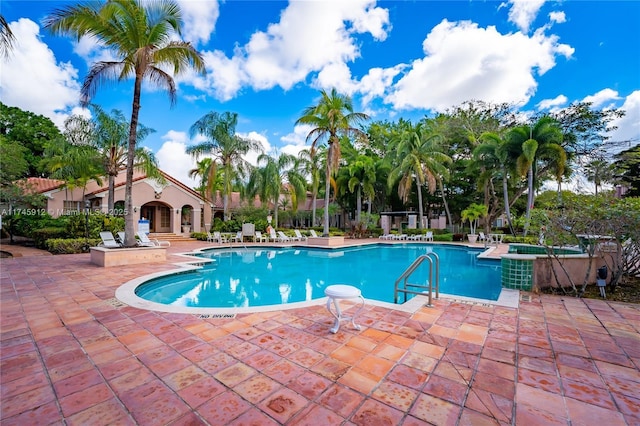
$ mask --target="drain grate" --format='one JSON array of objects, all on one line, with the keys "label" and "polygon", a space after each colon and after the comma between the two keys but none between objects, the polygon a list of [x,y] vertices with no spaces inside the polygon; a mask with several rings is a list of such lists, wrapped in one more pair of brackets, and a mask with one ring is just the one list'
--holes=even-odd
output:
[{"label": "drain grate", "polygon": [[527,294],[521,294],[520,297],[520,301],[527,302],[531,302],[532,300],[531,295]]},{"label": "drain grate", "polygon": [[199,314],[195,316],[200,319],[234,319],[236,316],[236,314]]},{"label": "drain grate", "polygon": [[127,306],[127,305],[116,298],[113,298],[106,300],[105,303],[115,308],[119,308]]}]

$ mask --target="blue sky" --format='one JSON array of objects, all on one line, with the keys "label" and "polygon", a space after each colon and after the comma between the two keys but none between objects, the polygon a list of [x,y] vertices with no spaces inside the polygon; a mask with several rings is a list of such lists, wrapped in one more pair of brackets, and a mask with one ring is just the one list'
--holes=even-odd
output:
[{"label": "blue sky", "polygon": [[[352,96],[357,110],[366,112],[375,120],[405,118],[415,120],[450,108],[470,99],[517,104],[523,113],[561,108],[577,101],[592,101],[597,108],[619,107],[628,111],[611,139],[638,143],[640,135],[640,41],[636,28],[640,22],[640,1],[554,1],[534,0],[488,1],[346,1],[330,0],[283,2],[275,1],[215,1],[181,0],[184,16],[183,39],[190,41],[203,53],[207,68],[206,78],[190,74],[175,77],[179,85],[178,103],[172,110],[166,95],[147,84],[142,97],[141,123],[156,130],[143,144],[157,155],[161,168],[190,185],[196,184],[186,176],[194,162],[183,150],[195,142],[188,137],[189,126],[209,111],[231,111],[239,113],[238,133],[255,138],[273,155],[283,152],[296,153],[306,146],[307,128],[294,125],[304,108],[315,103],[320,89],[336,89]],[[3,103],[48,116],[59,126],[70,113],[81,113],[77,95],[89,65],[110,55],[85,39],[79,43],[47,33],[40,25],[42,18],[66,2],[54,1],[3,0],[1,13],[10,24],[18,43],[11,57],[0,60],[0,98]],[[123,82],[103,87],[93,101],[107,110],[119,109],[129,117],[132,82]]]}]

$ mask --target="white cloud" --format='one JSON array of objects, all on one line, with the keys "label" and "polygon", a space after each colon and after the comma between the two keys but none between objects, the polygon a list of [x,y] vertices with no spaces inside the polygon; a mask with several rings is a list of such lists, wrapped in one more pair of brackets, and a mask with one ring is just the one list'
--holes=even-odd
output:
[{"label": "white cloud", "polygon": [[10,27],[16,38],[15,47],[9,57],[0,59],[2,71],[0,75],[0,97],[5,104],[43,115],[49,118],[61,129],[72,108],[78,106],[80,86],[78,82],[78,71],[69,63],[57,62],[53,52],[40,39],[40,29],[38,25],[29,19],[23,18],[15,22],[10,22]]},{"label": "white cloud", "polygon": [[188,0],[178,0],[183,16],[183,25],[184,31],[182,35],[183,40],[196,44],[201,43],[206,44],[209,40],[211,35],[214,31],[217,20],[219,16],[219,4],[217,0],[198,1]]},{"label": "white cloud", "polygon": [[627,149],[639,143],[640,143],[640,90],[636,90],[627,96],[623,104],[620,108],[626,112],[625,116],[616,120],[611,124],[617,126],[617,129],[611,133],[611,141],[618,142],[629,141],[629,143],[618,147],[617,151]]},{"label": "white cloud", "polygon": [[546,110],[561,106],[566,104],[568,100],[568,98],[564,95],[558,95],[556,98],[552,99],[546,99],[539,102],[536,106],[541,110]]},{"label": "white cloud", "polygon": [[310,73],[318,72],[320,76],[315,84],[329,84],[333,86],[350,87],[350,74],[344,65],[360,56],[358,42],[353,35],[367,33],[377,40],[384,40],[390,27],[387,9],[377,8],[373,0],[353,0],[346,2],[332,2],[328,8],[325,2],[292,2],[283,10],[278,23],[270,24],[266,30],[255,32],[244,46],[236,48],[231,59],[219,51],[203,52],[209,74],[205,79],[191,74],[190,79],[197,88],[205,89],[218,99],[225,100],[233,98],[242,87],[248,86],[257,90],[264,90],[279,86],[286,90],[305,80]]},{"label": "white cloud", "polygon": [[385,100],[400,109],[419,108],[441,111],[470,99],[479,99],[490,102],[524,104],[536,92],[537,84],[534,74],[542,75],[555,66],[556,55],[571,57],[574,48],[558,43],[558,36],[547,36],[541,31],[536,31],[531,37],[521,33],[501,34],[492,26],[481,28],[476,24],[468,21],[454,22],[444,20],[430,31],[423,43],[424,58],[413,61],[408,72],[400,79]]},{"label": "white cloud", "polygon": [[306,124],[295,126],[293,132],[283,136],[281,138],[283,145],[279,150],[283,153],[290,154],[298,157],[299,152],[303,150],[311,147],[311,141],[306,140],[308,134],[313,128],[312,126]]},{"label": "white cloud", "polygon": [[560,11],[561,12],[550,12],[549,14],[549,18],[551,22],[558,23],[562,23],[566,22],[566,17],[565,13]]},{"label": "white cloud", "polygon": [[171,130],[161,138],[165,141],[155,155],[158,161],[159,168],[186,185],[192,188],[199,185],[199,181],[189,177],[189,170],[195,168],[196,162],[186,151],[188,138],[186,133]]},{"label": "white cloud", "polygon": [[[249,139],[259,142],[262,146],[264,153],[271,154],[274,149],[271,145],[267,137],[263,134],[253,131],[245,134],[243,133],[237,133],[238,136]],[[260,153],[252,150],[246,155],[242,157],[255,167],[257,164],[257,159]]]},{"label": "white cloud", "polygon": [[600,91],[593,95],[587,96],[583,99],[583,102],[588,102],[592,103],[592,108],[598,109],[604,107],[610,107],[614,105],[614,102],[621,99],[617,91],[608,88]]},{"label": "white cloud", "polygon": [[519,29],[525,33],[529,31],[531,23],[535,20],[540,9],[545,2],[545,0],[509,0],[512,6],[509,12],[509,21],[515,24]]}]

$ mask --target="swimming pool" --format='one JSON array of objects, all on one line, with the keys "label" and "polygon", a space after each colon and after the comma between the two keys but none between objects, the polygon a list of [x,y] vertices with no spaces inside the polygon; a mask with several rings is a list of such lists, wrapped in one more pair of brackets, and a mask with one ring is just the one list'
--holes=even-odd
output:
[{"label": "swimming pool", "polygon": [[[199,255],[214,261],[205,264],[198,270],[164,276],[146,281],[135,289],[136,296],[149,301],[170,306],[228,308],[278,305],[312,300],[324,297],[324,287],[333,284],[348,284],[360,288],[364,298],[393,303],[395,281],[417,257],[431,251],[436,252],[440,258],[440,293],[492,300],[497,300],[501,291],[500,261],[477,259],[482,250],[459,246],[409,244],[378,244],[340,249],[323,249],[288,247],[247,247],[207,250]],[[428,264],[424,263],[411,277],[410,283],[428,283]]]}]

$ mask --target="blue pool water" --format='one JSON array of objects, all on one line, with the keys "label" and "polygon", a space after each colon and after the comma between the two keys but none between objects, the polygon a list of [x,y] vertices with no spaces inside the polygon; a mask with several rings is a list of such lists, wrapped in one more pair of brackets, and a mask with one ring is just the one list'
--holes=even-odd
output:
[{"label": "blue pool water", "polygon": [[[440,293],[492,300],[497,300],[501,290],[500,262],[496,260],[481,260],[476,257],[482,251],[456,246],[413,244],[399,244],[393,245],[378,244],[335,250],[304,248],[258,247],[207,250],[201,256],[215,260],[204,265],[200,270],[166,276],[150,280],[136,288],[136,295],[144,299],[162,304],[187,307],[215,307],[220,308],[264,306],[306,301],[324,297],[324,287],[334,284],[347,284],[360,288],[365,298],[394,303],[394,282],[417,257],[431,251],[437,253],[440,258]],[[411,276],[409,283],[428,283],[428,262],[424,262]]]}]

